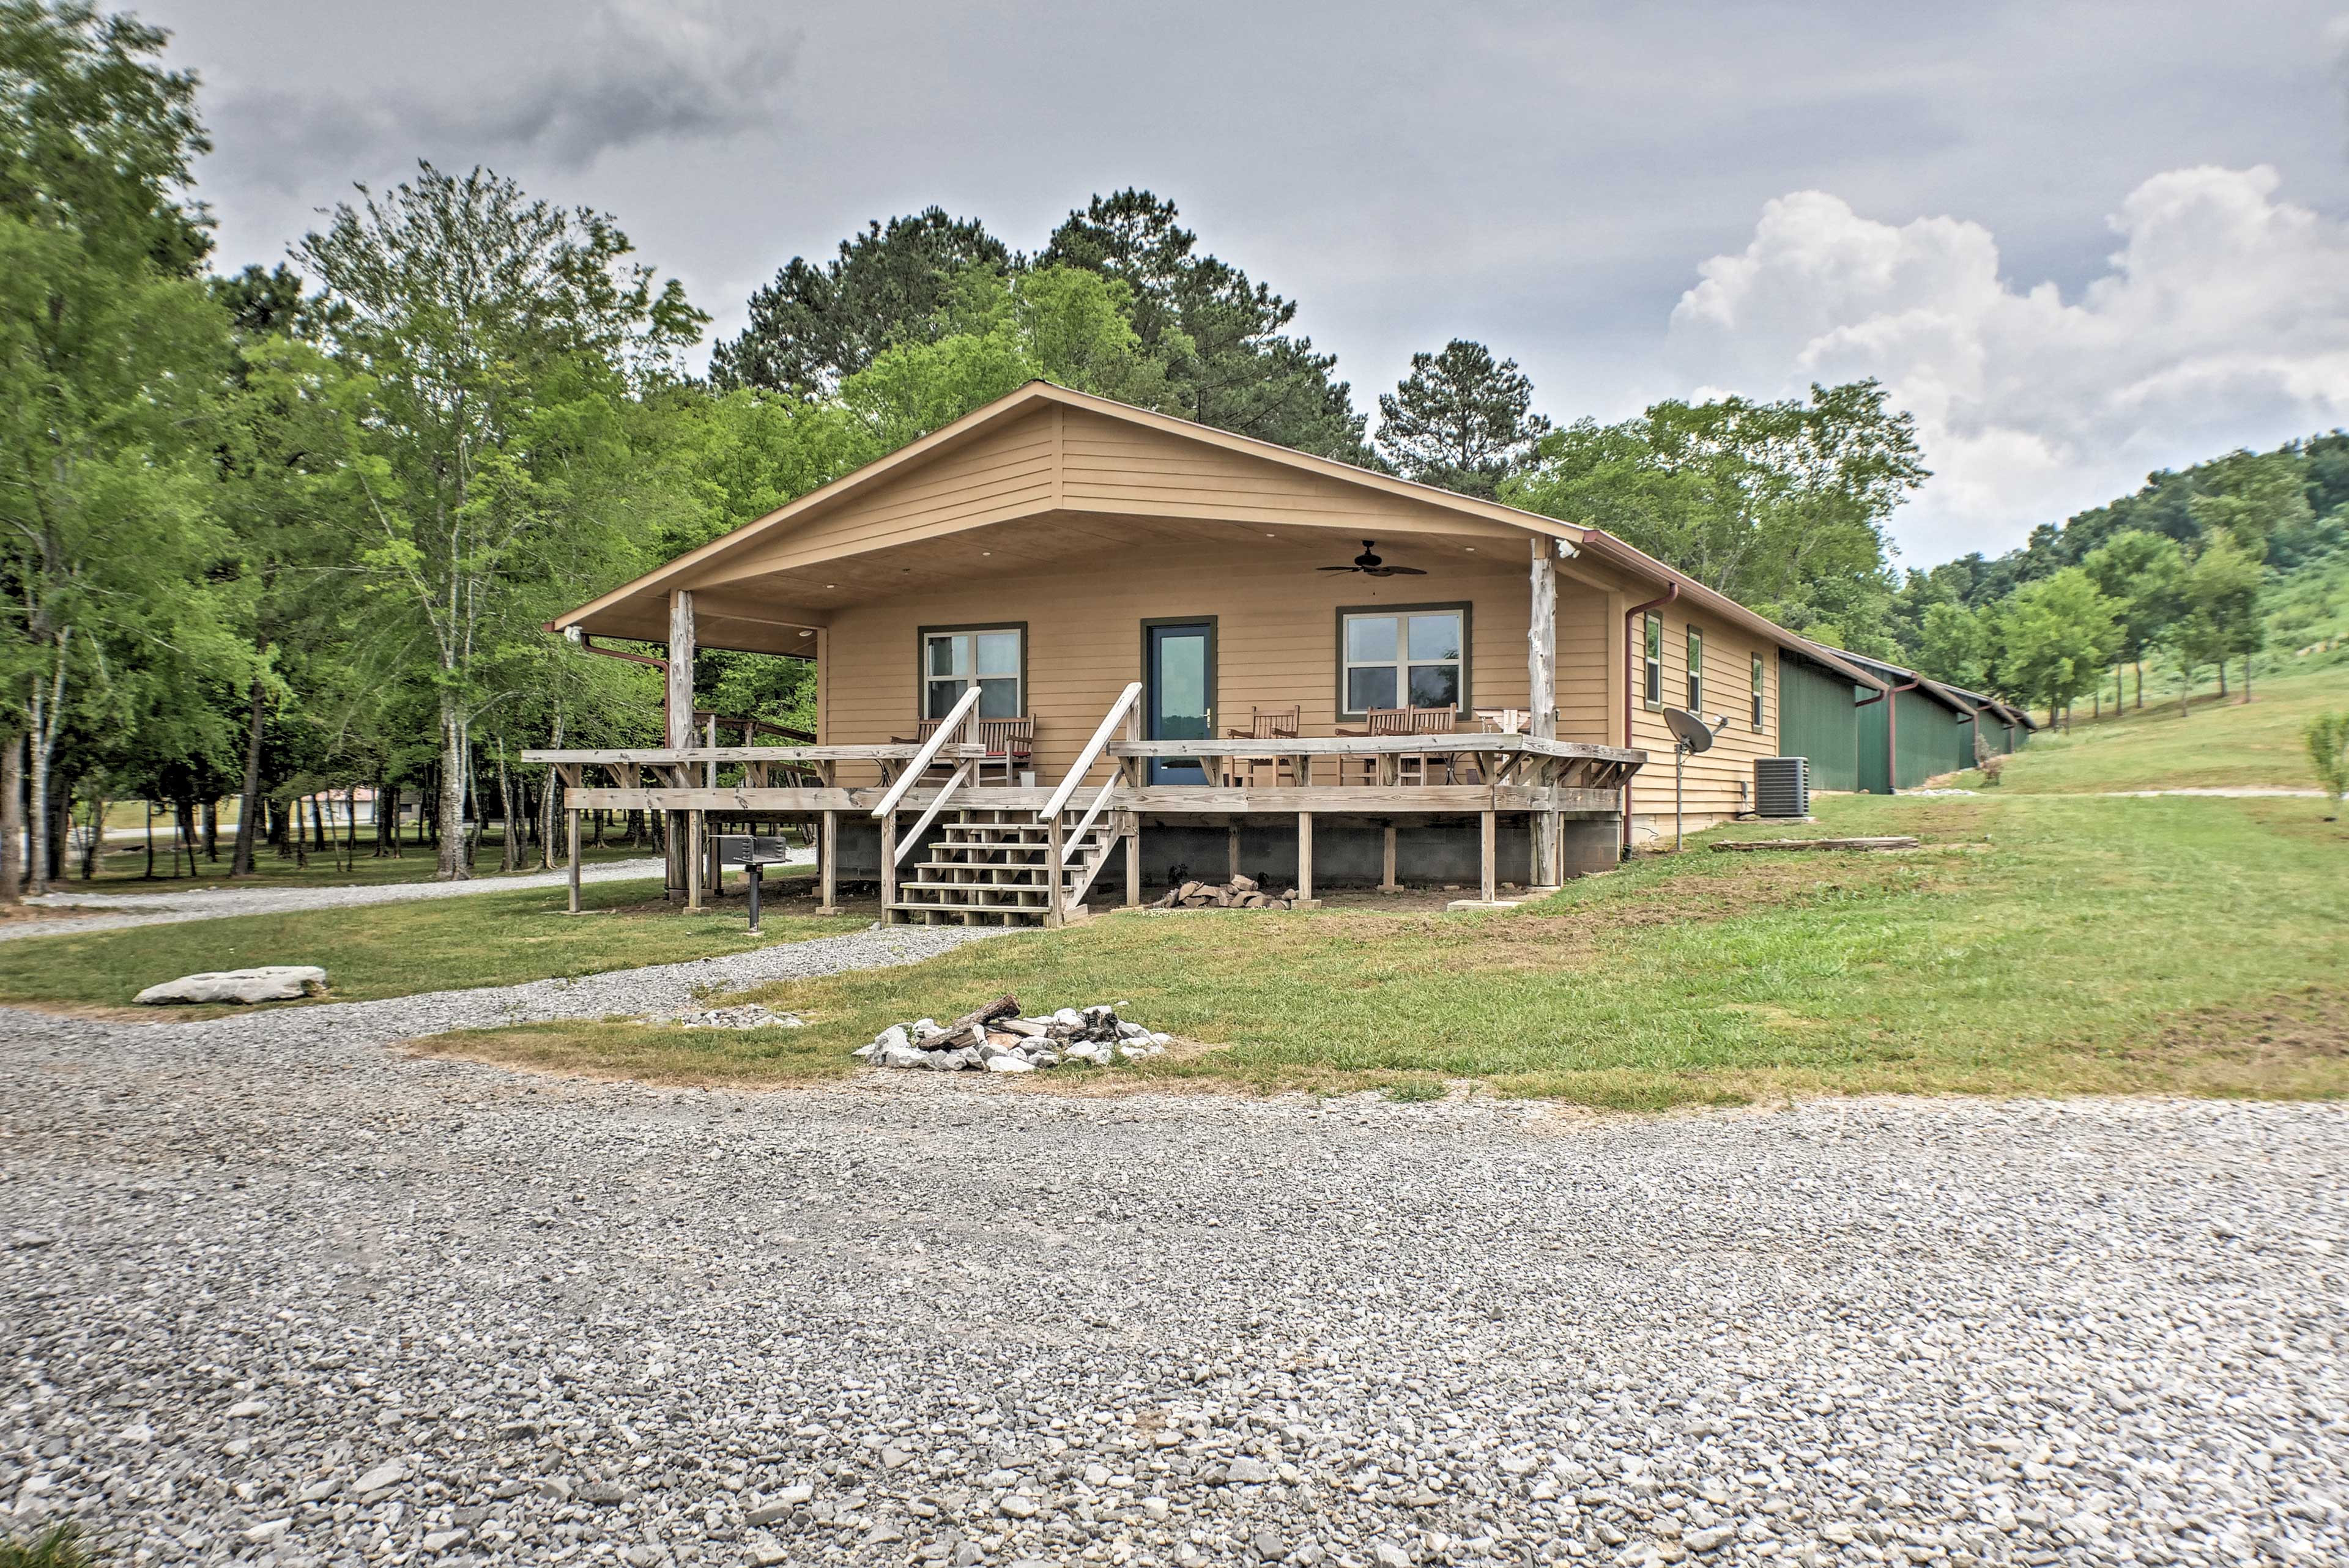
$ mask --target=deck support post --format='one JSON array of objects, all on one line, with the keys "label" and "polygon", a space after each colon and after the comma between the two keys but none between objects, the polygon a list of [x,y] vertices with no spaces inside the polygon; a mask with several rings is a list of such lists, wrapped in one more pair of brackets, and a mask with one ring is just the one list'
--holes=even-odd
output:
[{"label": "deck support post", "polygon": [[1381,879],[1379,891],[1389,892],[1401,891],[1397,877],[1397,828],[1391,820],[1382,828],[1382,856]]},{"label": "deck support post", "polygon": [[[691,591],[677,590],[669,594],[669,621],[664,692],[664,746],[677,750],[694,746],[693,665],[696,649],[696,624]],[[697,875],[691,864],[687,812],[672,811],[667,816],[665,898],[673,902],[682,895],[690,907],[698,907]],[[680,769],[673,782],[680,787],[691,784],[689,773]]]},{"label": "deck support post", "polygon": [[1055,812],[1048,822],[1048,901],[1045,923],[1048,927],[1057,929],[1065,924],[1066,913],[1063,903],[1065,853],[1065,831],[1062,817]]},{"label": "deck support post", "polygon": [[[1540,739],[1557,738],[1555,676],[1556,664],[1557,583],[1556,553],[1560,543],[1537,535],[1531,542],[1528,655],[1529,734]],[[1531,880],[1542,882],[1555,852],[1558,827],[1554,813],[1539,812],[1529,820]],[[1493,897],[1488,885],[1485,897]]]},{"label": "deck support post", "polygon": [[1236,879],[1243,874],[1241,864],[1241,826],[1236,820],[1229,826],[1227,831],[1227,879]]},{"label": "deck support post", "polygon": [[1487,809],[1480,815],[1480,867],[1482,901],[1489,905],[1496,900],[1496,843],[1497,812]]},{"label": "deck support post", "polygon": [[575,807],[566,810],[567,823],[568,874],[568,914],[581,913],[581,840],[580,811]]},{"label": "deck support post", "polygon": [[688,838],[687,854],[688,887],[687,908],[691,911],[698,911],[703,907],[705,878],[704,848],[705,838],[703,811],[693,810],[686,812]]},{"label": "deck support post", "polygon": [[894,810],[883,814],[880,823],[880,874],[883,924],[900,923],[900,913],[895,907],[897,901],[896,814]]},{"label": "deck support post", "polygon": [[837,848],[838,811],[829,810],[823,812],[819,830],[817,851],[819,863],[818,869],[821,900],[818,913],[829,915],[837,913]]},{"label": "deck support post", "polygon": [[1137,907],[1143,903],[1139,815],[1131,818],[1125,835],[1123,847],[1125,890],[1125,905],[1129,908]]},{"label": "deck support post", "polygon": [[1298,896],[1300,901],[1310,903],[1315,899],[1313,885],[1313,813],[1301,810],[1298,815]]}]

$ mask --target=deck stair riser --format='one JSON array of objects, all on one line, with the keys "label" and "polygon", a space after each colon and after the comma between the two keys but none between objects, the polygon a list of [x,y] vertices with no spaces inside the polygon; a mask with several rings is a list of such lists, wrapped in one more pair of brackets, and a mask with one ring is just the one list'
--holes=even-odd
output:
[{"label": "deck stair riser", "polygon": [[[1042,926],[1051,913],[1050,825],[1035,811],[1022,809],[975,808],[956,811],[941,821],[921,858],[906,863],[885,916],[891,923]],[[1062,908],[1073,906],[1098,876],[1123,836],[1119,825],[1100,818],[1079,838],[1071,838],[1063,846]]]}]

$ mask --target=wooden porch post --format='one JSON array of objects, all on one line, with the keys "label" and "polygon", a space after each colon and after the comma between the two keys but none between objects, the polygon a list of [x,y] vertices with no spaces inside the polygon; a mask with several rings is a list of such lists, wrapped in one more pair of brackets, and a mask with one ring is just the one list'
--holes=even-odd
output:
[{"label": "wooden porch post", "polygon": [[894,907],[896,902],[896,813],[893,810],[882,816],[880,829],[880,877],[883,909],[882,921],[884,924],[897,923],[899,913]]},{"label": "wooden porch post", "polygon": [[1481,893],[1482,901],[1489,904],[1496,900],[1496,811],[1488,809],[1481,813],[1480,851]]},{"label": "wooden porch post", "polygon": [[688,910],[698,911],[703,907],[705,826],[703,811],[696,810],[683,813],[688,830],[687,849],[687,905]]},{"label": "wooden porch post", "polygon": [[1227,832],[1227,878],[1237,878],[1242,874],[1241,866],[1241,827],[1235,821],[1229,825]]},{"label": "wooden porch post", "polygon": [[1062,901],[1065,861],[1064,826],[1062,817],[1055,812],[1048,823],[1048,900],[1046,925],[1050,928],[1060,928],[1066,923]]},{"label": "wooden porch post", "polygon": [[819,914],[837,914],[837,848],[838,811],[827,809],[822,814],[818,842],[819,875],[821,896]]},{"label": "wooden porch post", "polygon": [[1308,810],[1298,813],[1298,887],[1299,900],[1309,902],[1315,898],[1313,887],[1313,814]]},{"label": "wooden porch post", "polygon": [[1398,892],[1401,888],[1396,879],[1397,861],[1397,828],[1391,820],[1382,828],[1382,870],[1380,892]]},{"label": "wooden porch post", "polygon": [[[696,647],[695,614],[691,592],[681,590],[672,592],[669,603],[669,632],[665,687],[664,746],[673,750],[693,746],[693,665]],[[698,907],[698,872],[692,861],[698,838],[688,826],[688,812],[667,812],[665,896],[673,899],[682,895],[690,907]],[[667,781],[683,788],[691,784],[690,769],[679,768]]]},{"label": "wooden porch post", "polygon": [[568,914],[581,913],[581,844],[580,810],[574,807],[567,810],[568,871]]},{"label": "wooden porch post", "polygon": [[1131,908],[1142,904],[1142,872],[1139,837],[1140,822],[1138,814],[1133,814],[1125,836],[1124,850],[1125,906]]},{"label": "wooden porch post", "polygon": [[[1529,734],[1536,738],[1554,740],[1557,737],[1555,676],[1557,603],[1556,542],[1538,536],[1532,542],[1528,645]],[[1560,836],[1556,814],[1543,810],[1529,818],[1529,879],[1537,884],[1549,880],[1548,869]],[[1486,901],[1493,899],[1489,817],[1485,861]]]}]

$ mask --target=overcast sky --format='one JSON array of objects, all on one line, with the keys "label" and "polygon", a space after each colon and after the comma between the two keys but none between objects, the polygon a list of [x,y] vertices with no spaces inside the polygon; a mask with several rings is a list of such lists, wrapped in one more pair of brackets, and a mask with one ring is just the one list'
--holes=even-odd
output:
[{"label": "overcast sky", "polygon": [[2032,527],[2131,488],[2150,469],[2349,423],[2349,141],[2341,66],[2349,7],[2295,0],[1919,5],[1721,0],[1710,5],[1226,4],[761,4],[752,0],[409,0],[367,6],[307,0],[156,0],[135,8],[176,33],[173,59],[200,70],[217,150],[201,169],[225,266],[272,261],[355,181],[394,181],[419,159],[495,167],[537,194],[614,211],[642,252],[731,333],[747,294],[794,253],[822,257],[863,221],[938,203],[1029,250],[1088,194],[1136,183],[1176,201],[1205,246],[1302,304],[1299,326],[1332,352],[1367,410],[1418,350],[1472,336],[1522,362],[1553,418],[1621,418],[1657,397],[1723,390],[1784,396],[1814,380],[1878,375],[1919,417],[1934,480],[1893,523],[1906,565],[2016,545]]}]

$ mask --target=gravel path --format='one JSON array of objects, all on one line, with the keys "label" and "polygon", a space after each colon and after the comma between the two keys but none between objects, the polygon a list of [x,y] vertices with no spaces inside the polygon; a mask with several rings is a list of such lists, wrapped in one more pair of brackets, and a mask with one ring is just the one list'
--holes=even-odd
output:
[{"label": "gravel path", "polygon": [[[839,1088],[756,1097],[574,1082],[404,1057],[375,1042],[441,1018],[437,997],[141,1027],[0,1012],[0,1496],[19,1526],[79,1514],[139,1563],[2326,1563],[2346,1561],[2349,1112],[2335,1107],[2160,1102],[1834,1102],[1753,1114],[1589,1121],[1518,1105],[1068,1095],[992,1081],[878,1073]],[[919,933],[871,933],[745,956],[841,963]],[[604,1008],[627,976],[599,976],[549,997],[501,992],[497,1006]]]},{"label": "gravel path", "polygon": [[[31,906],[113,909],[123,913],[0,924],[0,940],[242,915],[319,910],[564,886],[568,882],[566,871],[510,876],[492,875],[463,882],[292,888],[246,887],[199,889],[181,893],[150,892],[122,894],[67,891],[25,901]],[[658,876],[663,867],[657,856],[582,866],[582,884]],[[812,863],[812,850],[793,851],[790,863]]]}]

